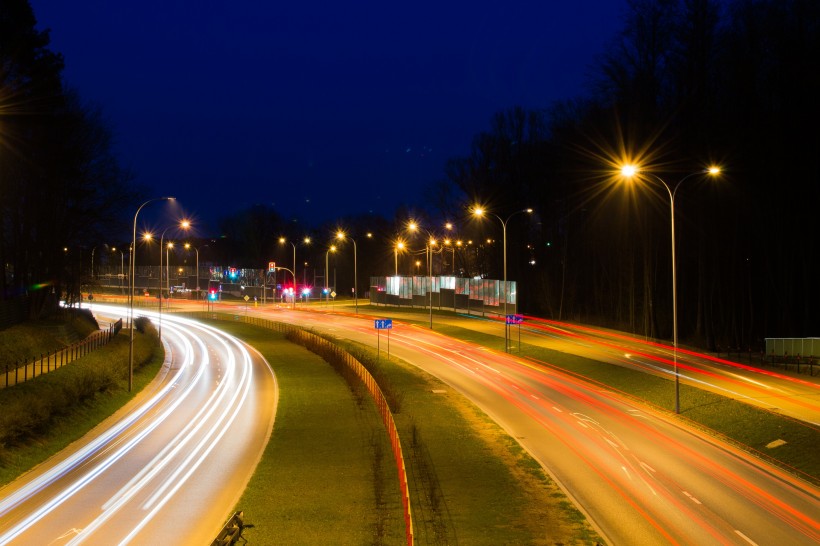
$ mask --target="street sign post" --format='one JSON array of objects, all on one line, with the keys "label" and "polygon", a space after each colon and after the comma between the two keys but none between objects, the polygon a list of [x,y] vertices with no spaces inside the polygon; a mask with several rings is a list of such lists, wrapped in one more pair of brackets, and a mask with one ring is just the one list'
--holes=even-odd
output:
[{"label": "street sign post", "polygon": [[509,348],[507,345],[507,341],[509,338],[509,329],[511,325],[518,325],[518,332],[519,344],[518,342],[519,352],[520,352],[521,343],[520,332],[520,325],[524,322],[524,318],[522,314],[506,314],[505,327],[506,330],[505,335],[505,352],[509,352]]},{"label": "street sign post", "polygon": [[392,329],[393,325],[392,319],[374,319],[374,326],[377,332],[377,360],[378,360],[380,349],[380,330],[385,329],[387,330],[387,356],[389,362],[390,354],[390,347],[389,343],[390,337],[390,330]]}]

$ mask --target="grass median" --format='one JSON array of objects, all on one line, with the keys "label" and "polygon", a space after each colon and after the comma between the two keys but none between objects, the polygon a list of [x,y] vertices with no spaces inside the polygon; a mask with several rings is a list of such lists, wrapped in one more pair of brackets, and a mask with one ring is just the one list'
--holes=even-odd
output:
[{"label": "grass median", "polygon": [[[243,535],[254,544],[404,544],[404,532],[396,473],[384,428],[372,404],[360,404],[330,366],[300,347],[289,345],[273,332],[235,323],[220,322],[216,325],[255,346],[272,364],[281,392],[272,438],[248,488],[235,509],[244,511],[246,522],[255,525]],[[402,410],[393,412],[399,429],[410,484],[415,536],[417,544],[593,544],[599,539],[583,517],[529,455],[474,405],[433,377],[393,358],[388,366],[383,359],[374,374],[382,387],[398,392]],[[361,361],[372,368],[374,352],[362,346],[346,345]]]}]

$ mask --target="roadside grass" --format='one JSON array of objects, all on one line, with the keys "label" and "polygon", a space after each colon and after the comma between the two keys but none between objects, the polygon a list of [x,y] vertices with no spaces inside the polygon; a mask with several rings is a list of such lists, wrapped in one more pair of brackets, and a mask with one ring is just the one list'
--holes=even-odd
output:
[{"label": "roadside grass", "polygon": [[0,331],[0,368],[7,366],[12,367],[17,363],[45,353],[56,351],[66,347],[78,339],[83,339],[99,328],[91,315],[81,312],[72,313],[66,310],[64,318],[48,319],[29,321],[14,325]]},{"label": "roadside grass", "polygon": [[[280,334],[235,322],[211,322],[257,348],[272,365],[281,391],[272,437],[246,491],[235,508],[253,528],[245,530],[243,537],[256,544],[405,544],[404,527],[395,469],[385,430],[368,396],[366,406],[359,406],[351,390],[327,363],[300,347],[285,342]],[[600,539],[582,515],[521,446],[475,406],[434,377],[392,357],[388,366],[383,359],[377,364],[374,350],[342,340],[334,340],[368,367],[393,405],[394,417],[399,428],[410,487],[416,544],[593,544]],[[373,472],[373,467],[379,467],[383,477]],[[374,522],[373,512],[383,514]]]},{"label": "roadside grass", "polygon": [[[820,461],[815,454],[820,442],[820,428],[725,396],[680,383],[680,417],[689,423],[742,449],[816,484],[820,484]],[[514,354],[523,358],[529,358],[542,365],[557,368],[600,384],[604,387],[669,413],[674,411],[674,384],[673,380],[567,353],[522,343],[521,351]],[[450,325],[435,325],[435,330],[446,335],[503,351],[504,338]],[[768,443],[781,439],[787,443],[774,448],[767,448]]]},{"label": "roadside grass", "polygon": [[119,409],[155,378],[165,358],[154,330],[150,327],[145,335],[137,331],[135,337],[134,375],[133,392],[127,391],[129,340],[127,330],[123,330],[108,344],[56,370],[19,385],[0,390],[0,474],[0,485],[5,485],[77,440]]},{"label": "roadside grass", "polygon": [[274,371],[279,388],[279,399],[272,435],[252,478],[235,509],[244,511],[244,522],[254,526],[244,531],[243,538],[254,544],[404,544],[404,526],[398,482],[388,439],[375,407],[368,397],[357,398],[342,378],[321,358],[302,347],[285,340],[284,335],[259,327],[222,321],[209,322],[254,346],[268,361]]},{"label": "roadside grass", "polygon": [[336,343],[347,349],[377,377],[383,391],[401,392],[400,411],[394,410],[394,417],[400,434],[410,485],[415,535],[417,544],[474,544],[478,545],[515,544],[593,544],[603,542],[584,517],[530,455],[512,438],[470,401],[430,374],[394,357],[387,363],[383,353],[380,359],[372,348],[337,338]]}]

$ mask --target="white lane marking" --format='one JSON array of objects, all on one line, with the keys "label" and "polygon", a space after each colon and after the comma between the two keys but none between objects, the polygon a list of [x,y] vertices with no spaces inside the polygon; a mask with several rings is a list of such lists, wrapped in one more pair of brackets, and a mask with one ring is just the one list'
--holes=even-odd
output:
[{"label": "white lane marking", "polygon": [[610,444],[613,448],[618,449],[619,447],[616,443],[607,438],[604,438],[604,440]]},{"label": "white lane marking", "polygon": [[655,473],[656,473],[656,470],[643,461],[639,461],[639,463],[644,470],[648,472]]},{"label": "white lane marking", "polygon": [[746,541],[750,544],[754,546],[758,546],[757,543],[756,543],[740,531],[735,529],[735,533]]},{"label": "white lane marking", "polygon": [[553,409],[558,412],[560,413],[564,412],[562,410],[555,406],[553,406]]},{"label": "white lane marking", "polygon": [[687,491],[683,491],[684,494],[691,500],[697,504],[703,504],[699,500],[688,492]]}]

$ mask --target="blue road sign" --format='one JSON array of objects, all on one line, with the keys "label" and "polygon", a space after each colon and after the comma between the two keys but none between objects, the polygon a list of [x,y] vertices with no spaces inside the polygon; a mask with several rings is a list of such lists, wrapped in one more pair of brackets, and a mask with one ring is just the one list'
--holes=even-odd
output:
[{"label": "blue road sign", "polygon": [[506,324],[521,324],[525,321],[523,315],[519,314],[509,314],[507,315],[506,316]]},{"label": "blue road sign", "polygon": [[374,325],[376,329],[392,329],[392,319],[377,319],[373,322],[375,323]]}]

